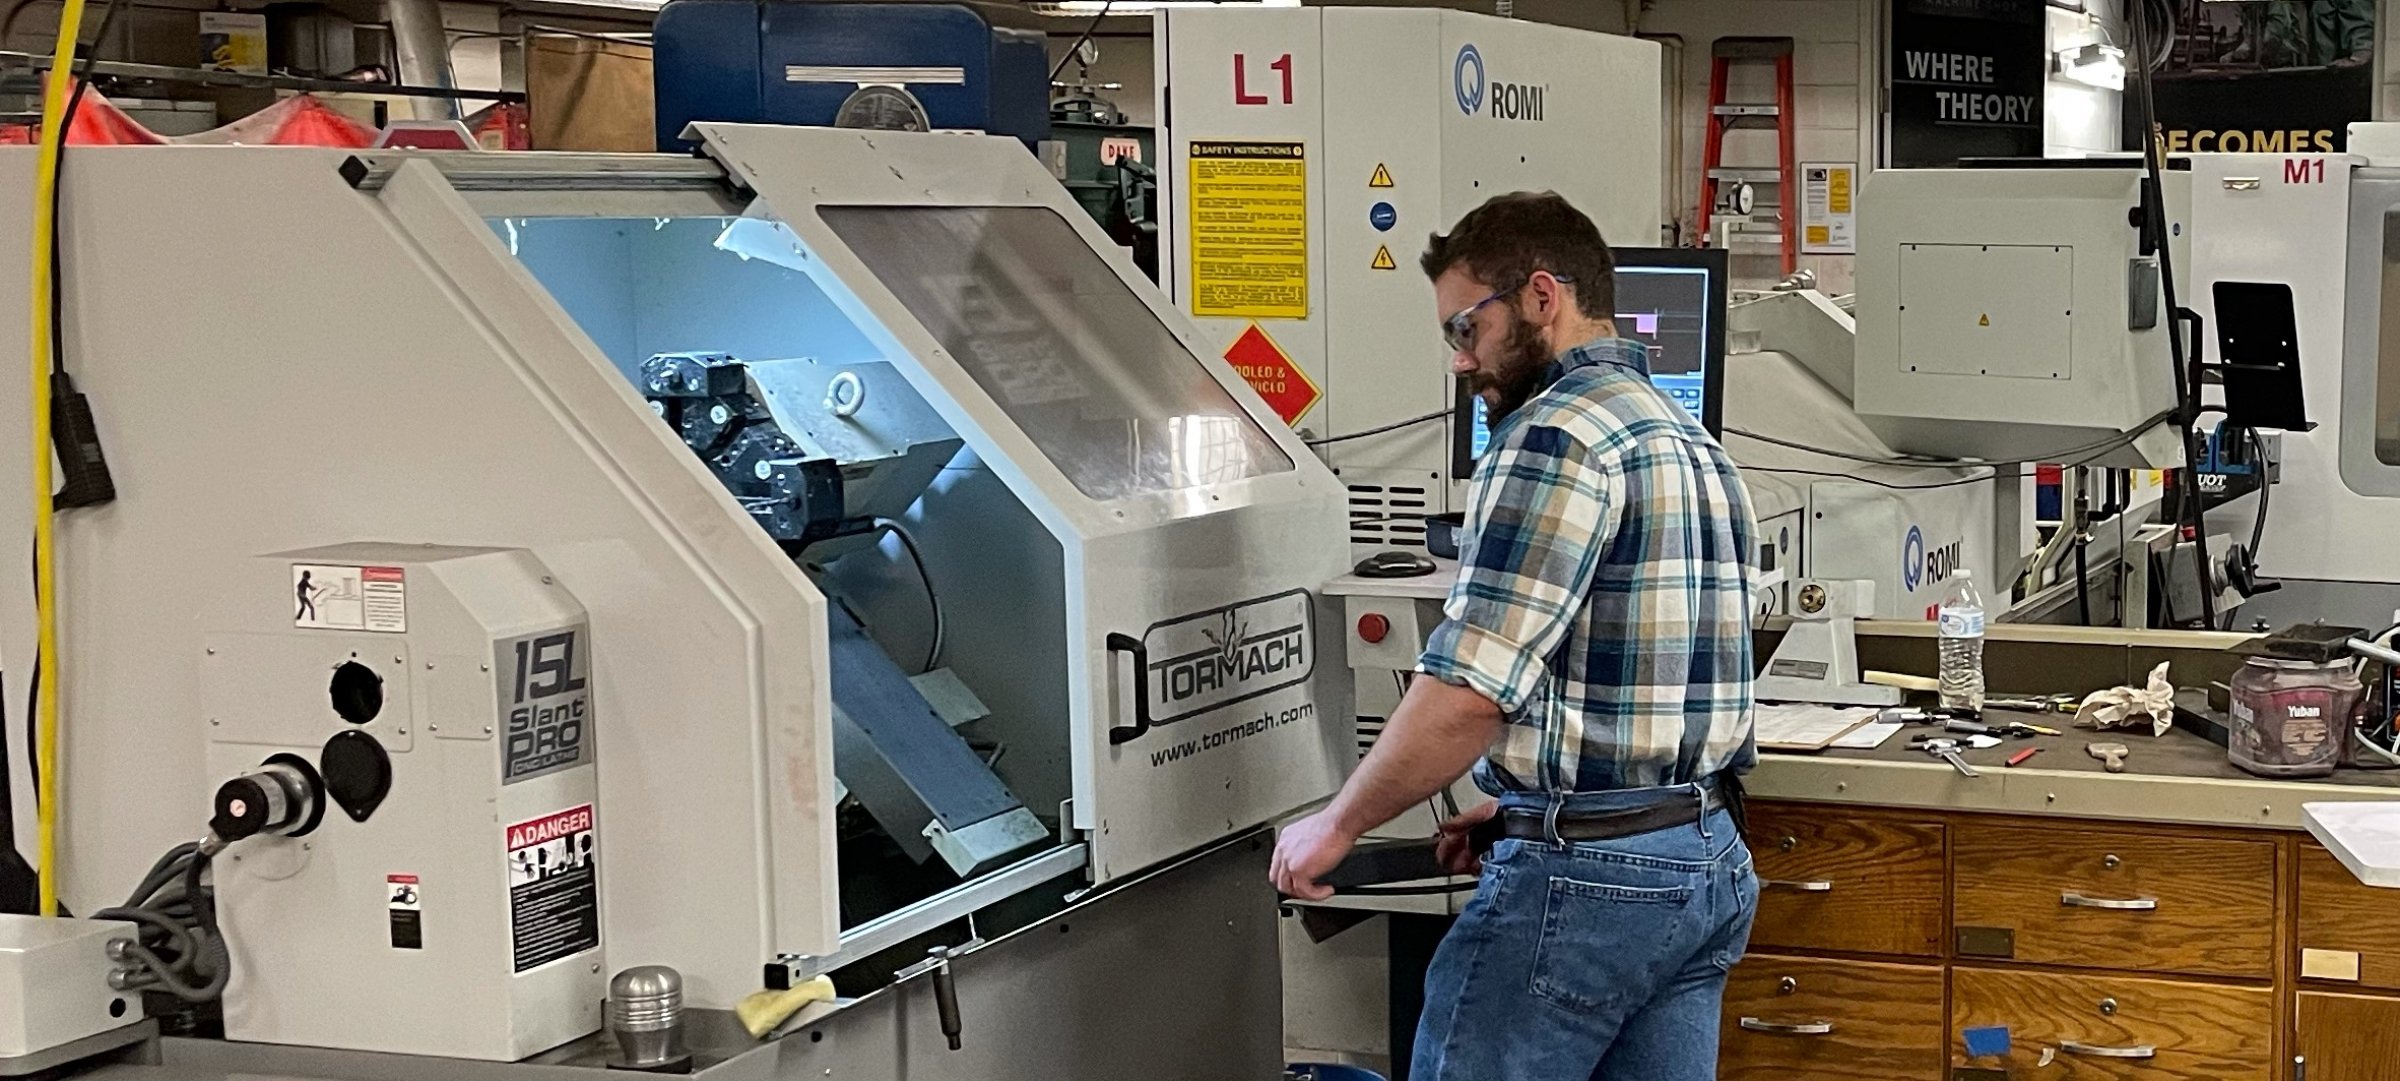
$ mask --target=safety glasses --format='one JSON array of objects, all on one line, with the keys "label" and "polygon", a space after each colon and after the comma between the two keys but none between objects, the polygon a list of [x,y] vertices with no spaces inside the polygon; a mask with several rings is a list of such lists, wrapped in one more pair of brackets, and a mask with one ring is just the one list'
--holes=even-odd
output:
[{"label": "safety glasses", "polygon": [[[1456,352],[1470,352],[1473,346],[1475,333],[1474,317],[1484,307],[1514,295],[1532,282],[1529,277],[1511,287],[1496,292],[1443,320],[1442,325],[1444,340]],[[1551,277],[1560,282],[1573,282],[1573,277],[1552,273]]]}]

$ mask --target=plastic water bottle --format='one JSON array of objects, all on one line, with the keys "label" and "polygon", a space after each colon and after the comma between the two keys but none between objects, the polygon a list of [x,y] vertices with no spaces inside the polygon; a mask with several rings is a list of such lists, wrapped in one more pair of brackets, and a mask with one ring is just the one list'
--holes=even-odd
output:
[{"label": "plastic water bottle", "polygon": [[1982,599],[1973,582],[1971,572],[1958,571],[1939,608],[1939,704],[1946,708],[1962,708],[1980,711],[1986,695],[1982,661],[1985,615]]}]

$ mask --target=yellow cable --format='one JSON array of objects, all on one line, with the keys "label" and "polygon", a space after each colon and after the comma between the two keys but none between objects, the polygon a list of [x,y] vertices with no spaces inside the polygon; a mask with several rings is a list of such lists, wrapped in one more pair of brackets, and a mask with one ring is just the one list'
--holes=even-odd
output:
[{"label": "yellow cable", "polygon": [[51,441],[51,288],[49,254],[57,224],[51,212],[64,136],[64,114],[72,83],[72,67],[86,0],[65,0],[43,100],[41,138],[34,195],[30,284],[30,410],[35,587],[38,628],[37,661],[40,677],[35,755],[41,783],[37,789],[39,902],[42,916],[57,915],[57,863],[56,830],[62,787],[57,753],[59,719],[56,693],[62,676],[57,661]]}]

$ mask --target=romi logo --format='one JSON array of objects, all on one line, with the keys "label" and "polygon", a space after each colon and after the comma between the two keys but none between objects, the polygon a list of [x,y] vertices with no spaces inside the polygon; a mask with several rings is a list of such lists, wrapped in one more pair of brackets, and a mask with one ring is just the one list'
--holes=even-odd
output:
[{"label": "romi logo", "polygon": [[1544,121],[1545,86],[1489,80],[1484,60],[1476,46],[1470,43],[1461,47],[1454,61],[1454,90],[1457,103],[1463,113],[1470,116],[1484,110],[1485,101],[1489,101],[1488,115],[1496,119],[1534,121]]},{"label": "romi logo", "polygon": [[1960,568],[1963,557],[1963,541],[1955,541],[1937,548],[1929,548],[1919,527],[1912,525],[1905,536],[1901,556],[1902,583],[1905,591],[1913,593],[1922,586],[1941,582],[1955,574]]},{"label": "romi logo", "polygon": [[1486,92],[1486,72],[1479,50],[1470,42],[1462,47],[1454,60],[1454,88],[1457,102],[1463,114],[1472,115],[1480,109]]}]

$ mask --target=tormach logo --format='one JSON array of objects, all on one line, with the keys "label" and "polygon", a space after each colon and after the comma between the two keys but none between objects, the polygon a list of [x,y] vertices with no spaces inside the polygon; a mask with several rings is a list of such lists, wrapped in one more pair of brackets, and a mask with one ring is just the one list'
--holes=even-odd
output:
[{"label": "tormach logo", "polygon": [[1485,110],[1485,102],[1489,101],[1488,115],[1496,119],[1534,121],[1543,121],[1546,86],[1490,80],[1482,56],[1476,46],[1470,43],[1462,46],[1454,61],[1454,89],[1457,103],[1464,114],[1472,115]]},{"label": "tormach logo", "polygon": [[1148,685],[1158,717],[1152,723],[1162,725],[1305,682],[1314,673],[1313,606],[1305,591],[1294,591],[1179,617],[1151,628],[1143,640],[1151,658]]}]

